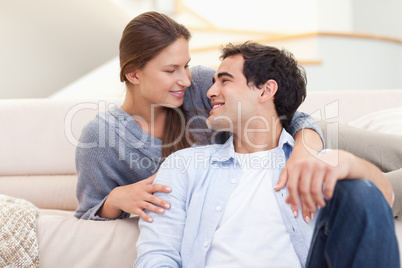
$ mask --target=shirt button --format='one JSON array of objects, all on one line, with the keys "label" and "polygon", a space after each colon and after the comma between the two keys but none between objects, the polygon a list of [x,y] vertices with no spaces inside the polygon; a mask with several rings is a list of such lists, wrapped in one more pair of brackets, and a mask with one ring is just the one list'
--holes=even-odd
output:
[{"label": "shirt button", "polygon": [[208,242],[204,242],[203,245],[205,247],[207,247],[209,243]]},{"label": "shirt button", "polygon": [[221,211],[222,209],[222,207],[221,206],[217,206],[216,209],[217,211]]},{"label": "shirt button", "polygon": [[237,180],[233,179],[230,181],[232,184],[236,183],[236,181]]}]

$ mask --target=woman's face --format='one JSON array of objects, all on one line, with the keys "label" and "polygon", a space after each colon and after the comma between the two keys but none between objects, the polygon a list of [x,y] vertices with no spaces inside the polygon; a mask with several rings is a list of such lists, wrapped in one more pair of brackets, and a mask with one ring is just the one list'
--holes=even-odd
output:
[{"label": "woman's face", "polygon": [[143,104],[155,105],[167,107],[179,107],[183,102],[184,92],[190,85],[191,74],[188,65],[190,58],[188,41],[183,38],[180,38],[166,48],[158,55],[147,63],[143,69],[136,72],[137,75],[140,94]]}]

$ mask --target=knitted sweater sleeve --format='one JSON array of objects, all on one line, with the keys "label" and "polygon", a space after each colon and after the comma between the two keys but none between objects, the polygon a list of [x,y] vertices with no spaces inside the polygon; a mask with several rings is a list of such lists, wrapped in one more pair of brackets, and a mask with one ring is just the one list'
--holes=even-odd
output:
[{"label": "knitted sweater sleeve", "polygon": [[296,112],[292,119],[291,123],[286,129],[287,132],[294,138],[297,132],[303,129],[311,129],[315,131],[319,136],[320,137],[324,147],[325,149],[325,143],[322,131],[321,129],[315,120],[308,114],[301,112],[296,111]]},{"label": "knitted sweater sleeve", "polygon": [[[111,220],[100,217],[96,214],[103,204],[111,190],[120,185],[118,179],[121,175],[119,172],[121,161],[119,161],[118,150],[111,145],[109,139],[109,131],[106,131],[107,127],[105,122],[101,117],[97,117],[85,126],[81,134],[79,143],[76,149],[76,156],[77,186],[76,192],[79,204],[74,216],[81,219],[98,220]],[[130,215],[124,212],[117,218],[124,218]]]}]

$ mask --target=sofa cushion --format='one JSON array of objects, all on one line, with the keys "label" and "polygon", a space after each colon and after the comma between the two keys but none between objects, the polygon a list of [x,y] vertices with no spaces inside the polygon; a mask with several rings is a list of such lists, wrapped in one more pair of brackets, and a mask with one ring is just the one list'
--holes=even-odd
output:
[{"label": "sofa cushion", "polygon": [[78,205],[78,201],[76,197],[76,189],[77,179],[76,175],[35,175],[31,176],[0,176],[0,194],[2,194],[19,198],[24,199],[32,203],[39,208],[46,209],[75,210]]},{"label": "sofa cushion", "polygon": [[117,267],[121,268],[128,267],[132,268],[136,258],[136,242],[139,234],[138,225],[138,217],[134,217],[126,219],[110,221],[99,221],[79,220],[71,215],[72,213],[65,212],[64,215],[55,215],[54,211],[41,210],[40,215],[37,220],[37,231],[39,247],[40,263],[40,267],[48,268],[92,267],[100,268],[105,267]]},{"label": "sofa cushion", "polygon": [[16,100],[0,100],[0,123],[1,127],[0,136],[0,162],[0,175],[44,175],[75,174],[75,149],[83,126],[95,116],[99,112],[107,110],[110,105],[119,104],[122,99],[72,100],[36,99],[20,99]]},{"label": "sofa cushion", "polygon": [[349,121],[349,125],[356,127],[374,131],[377,131],[390,134],[398,135],[402,135],[402,107],[396,107],[396,108],[380,110],[379,112],[370,113],[350,122]]}]

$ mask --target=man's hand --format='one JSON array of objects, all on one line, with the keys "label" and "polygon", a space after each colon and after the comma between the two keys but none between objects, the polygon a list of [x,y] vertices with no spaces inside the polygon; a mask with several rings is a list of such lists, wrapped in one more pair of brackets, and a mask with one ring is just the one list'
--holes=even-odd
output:
[{"label": "man's hand", "polygon": [[[295,145],[293,149],[292,153],[285,166],[278,181],[277,186],[273,189],[278,191],[284,187],[287,183],[289,174],[292,174],[294,164],[299,160],[308,158],[313,157],[318,154],[318,152],[322,150],[323,146],[322,142],[318,134],[314,131],[310,129],[303,129],[296,133],[295,138]],[[311,209],[307,206],[306,202],[302,196],[301,202],[302,204],[302,209],[303,219],[307,222],[314,218],[316,208]],[[291,208],[296,218],[298,215],[298,208],[292,205]]]},{"label": "man's hand", "polygon": [[[297,161],[290,167],[287,186],[289,193],[286,202],[298,209],[299,205],[299,198],[303,199],[303,204],[309,211],[315,211],[316,205],[323,208],[326,204],[324,198],[328,199],[332,198],[337,180],[347,178],[350,162],[349,158],[351,155],[342,151],[335,150],[329,152],[323,153],[316,156],[303,159]],[[339,161],[340,157],[342,158],[342,162]]]},{"label": "man's hand", "polygon": [[[315,213],[316,207],[312,210],[309,209],[304,199],[302,197],[301,202],[302,211],[303,219],[307,222],[308,222],[315,217]],[[283,170],[277,185],[275,186],[274,190],[278,191],[279,190],[283,188],[286,184],[288,180],[288,174],[289,174],[288,170],[288,166],[292,167],[290,168],[292,171],[293,164],[288,165],[288,163]],[[298,206],[291,204],[291,208],[295,217],[299,216],[298,215],[298,210],[299,210]]]},{"label": "man's hand", "polygon": [[372,164],[364,160],[357,157],[352,154],[342,150],[334,150],[323,153],[321,153],[314,157],[305,158],[297,161],[290,167],[288,167],[288,179],[287,186],[289,194],[286,200],[292,207],[298,209],[299,205],[299,199],[303,200],[303,205],[309,210],[315,210],[315,205],[322,207],[326,205],[324,198],[331,199],[333,195],[337,181],[344,179],[367,179],[373,182],[382,193],[390,205],[392,204],[392,186],[379,169]]}]

